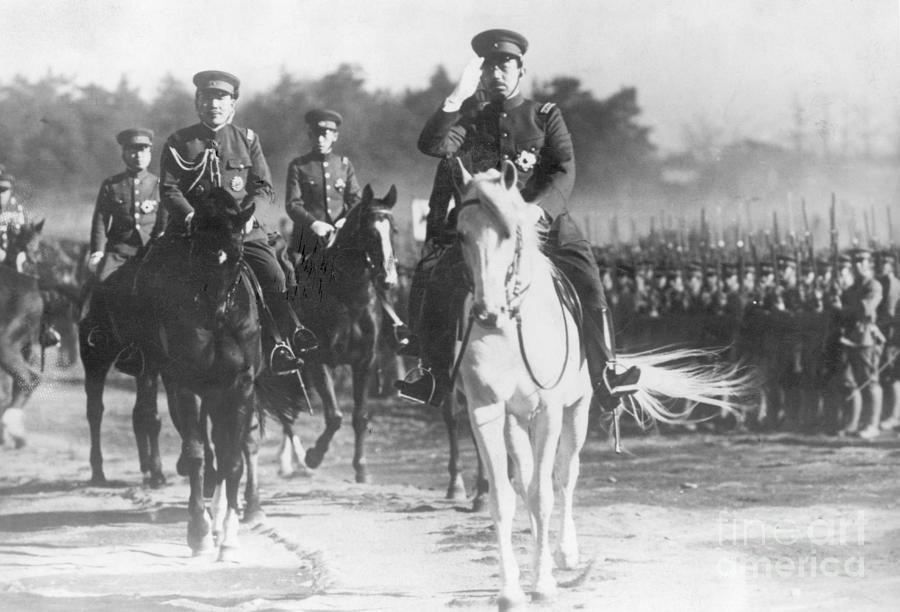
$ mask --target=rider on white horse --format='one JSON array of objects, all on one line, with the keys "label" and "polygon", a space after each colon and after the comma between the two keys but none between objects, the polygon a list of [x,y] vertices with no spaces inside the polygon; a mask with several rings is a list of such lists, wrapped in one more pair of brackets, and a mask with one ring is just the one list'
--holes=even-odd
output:
[{"label": "rider on white horse", "polygon": [[[523,58],[529,44],[523,35],[507,30],[487,30],[474,37],[471,45],[478,57],[468,64],[457,87],[425,125],[417,144],[423,153],[442,159],[430,201],[429,224],[431,249],[453,228],[455,216],[446,219],[450,201],[454,194],[454,157],[458,157],[471,173],[498,167],[505,159],[514,163],[518,171],[518,189],[526,201],[537,203],[546,211],[542,220],[548,231],[549,255],[573,285],[583,309],[582,329],[591,380],[602,407],[613,410],[618,404],[621,390],[636,383],[640,373],[635,367],[622,374],[604,371],[615,357],[608,308],[598,269],[589,244],[567,211],[567,202],[574,186],[575,165],[572,141],[560,110],[554,103],[541,103],[523,98],[520,86],[525,73]],[[411,342],[408,354],[417,349],[426,375],[412,382],[400,381],[394,384],[406,398],[439,407],[450,389],[450,369],[453,351],[455,321],[468,288],[463,279],[463,266],[458,246],[452,245],[442,253],[425,285],[417,329],[417,342]],[[437,259],[430,253],[422,261]]]}]

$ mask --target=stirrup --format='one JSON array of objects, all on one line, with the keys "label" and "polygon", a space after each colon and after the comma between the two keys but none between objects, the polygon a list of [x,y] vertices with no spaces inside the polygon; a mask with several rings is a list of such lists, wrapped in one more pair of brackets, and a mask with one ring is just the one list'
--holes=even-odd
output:
[{"label": "stirrup", "polygon": [[44,348],[49,348],[57,346],[61,343],[61,334],[51,325],[47,325],[40,334],[40,345]]},{"label": "stirrup", "polygon": [[301,326],[294,331],[291,337],[291,343],[296,351],[302,354],[317,349],[319,346],[318,338],[312,330],[306,327]]},{"label": "stirrup", "polygon": [[[394,381],[394,386],[397,390],[400,397],[420,405],[430,404],[437,389],[436,378],[432,373],[430,369],[419,366],[409,371],[403,380]],[[404,392],[404,388],[412,386],[426,378],[427,376],[430,383],[430,390],[426,399],[424,400],[418,397],[411,396]],[[417,373],[421,375],[411,380],[411,376]]]},{"label": "stirrup", "polygon": [[[634,394],[640,388],[638,384],[641,374],[640,369],[636,366],[632,366],[619,375],[615,371],[615,362],[610,362],[605,367],[602,374],[602,382],[606,390],[610,396],[617,397]],[[609,378],[611,373],[612,380]]]},{"label": "stirrup", "polygon": [[290,346],[283,342],[280,342],[275,344],[269,356],[269,368],[272,373],[279,376],[291,374],[297,371],[302,367],[304,362],[300,359],[296,357]]}]

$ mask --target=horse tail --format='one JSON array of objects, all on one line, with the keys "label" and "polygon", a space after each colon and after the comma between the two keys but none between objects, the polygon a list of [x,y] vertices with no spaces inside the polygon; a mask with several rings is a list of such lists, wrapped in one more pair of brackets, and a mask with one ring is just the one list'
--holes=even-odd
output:
[{"label": "horse tail", "polygon": [[682,423],[691,422],[690,415],[695,406],[702,405],[715,406],[729,413],[740,415],[745,411],[746,400],[759,391],[759,377],[757,371],[740,363],[727,362],[722,357],[722,351],[703,349],[665,347],[658,349],[634,353],[620,353],[617,357],[617,365],[626,368],[637,366],[641,372],[636,392],[624,398],[624,408],[644,427],[654,421],[669,423]]}]

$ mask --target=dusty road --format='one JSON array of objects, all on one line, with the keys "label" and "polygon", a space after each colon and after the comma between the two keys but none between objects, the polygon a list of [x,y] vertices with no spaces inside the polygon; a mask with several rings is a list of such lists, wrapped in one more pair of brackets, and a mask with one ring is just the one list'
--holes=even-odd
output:
[{"label": "dusty road", "polygon": [[[192,558],[185,541],[187,484],[173,472],[179,442],[167,414],[162,415],[164,466],[171,482],[159,491],[142,487],[131,430],[131,382],[123,378],[107,395],[104,440],[109,488],[88,487],[88,436],[78,368],[47,381],[28,407],[29,444],[22,450],[0,449],[0,610],[243,610],[491,610],[497,585],[497,561],[489,515],[468,512],[468,504],[443,500],[447,482],[445,433],[438,415],[392,401],[380,403],[369,453],[375,485],[354,485],[351,470],[352,430],[345,426],[318,472],[283,480],[276,474],[277,428],[271,427],[261,457],[265,523],[243,530],[241,564],[216,563],[212,558]],[[582,475],[576,497],[576,521],[584,560],[577,571],[559,573],[560,594],[550,610],[900,610],[900,440],[894,435],[870,442],[786,435],[708,434],[630,435],[625,441],[629,455],[615,456],[601,431],[593,431],[583,454]],[[521,565],[527,565],[527,519],[520,511],[516,534]],[[303,443],[310,442],[323,426],[318,418],[302,417]],[[470,469],[474,464],[472,445],[467,438],[463,458]]]}]

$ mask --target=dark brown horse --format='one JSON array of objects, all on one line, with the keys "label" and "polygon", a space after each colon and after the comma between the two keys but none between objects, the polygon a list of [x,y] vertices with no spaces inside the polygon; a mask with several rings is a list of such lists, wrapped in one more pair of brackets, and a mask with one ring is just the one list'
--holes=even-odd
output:
[{"label": "dark brown horse", "polygon": [[108,374],[114,363],[119,363],[122,370],[136,378],[136,396],[132,416],[132,423],[137,445],[140,468],[145,482],[154,488],[164,485],[166,481],[162,467],[159,448],[159,436],[161,425],[157,403],[159,373],[155,364],[145,358],[139,347],[148,327],[153,321],[151,314],[135,292],[135,278],[138,268],[137,260],[131,259],[102,282],[94,282],[90,291],[86,312],[78,323],[80,355],[84,370],[84,385],[87,401],[87,417],[89,425],[91,446],[90,451],[91,485],[103,485],[107,483],[104,471],[101,443],[101,427],[104,411],[103,394]]},{"label": "dark brown horse", "polygon": [[[369,185],[363,189],[362,201],[348,213],[344,224],[326,247],[322,244],[307,259],[300,262],[297,269],[299,298],[296,302],[301,320],[314,331],[319,340],[319,348],[307,354],[304,373],[321,398],[324,408],[325,430],[305,455],[305,464],[312,469],[320,465],[334,435],[341,426],[343,416],[335,393],[333,371],[338,365],[349,365],[352,373],[353,395],[353,426],[355,437],[353,464],[356,482],[369,482],[364,446],[368,432],[370,417],[366,404],[369,379],[373,371],[382,311],[379,301],[379,293],[393,287],[397,281],[396,263],[393,248],[393,210],[396,200],[396,189],[392,186],[384,198],[376,199]],[[285,449],[296,438],[287,426]]]},{"label": "dark brown horse", "polygon": [[[151,335],[142,341],[148,360],[160,370],[168,395],[172,419],[183,441],[177,469],[190,480],[188,543],[196,555],[212,548],[214,534],[218,532],[220,560],[234,557],[238,547],[238,490],[248,454],[248,495],[246,515],[257,510],[256,477],[251,431],[260,405],[271,407],[270,402],[258,402],[257,389],[263,366],[258,285],[243,256],[243,228],[254,213],[252,206],[243,210],[226,190],[215,188],[204,200],[196,202],[191,231],[185,236],[167,235],[144,265],[147,281],[141,284],[155,319]],[[217,500],[213,526],[206,512],[204,499],[215,489]]]}]

